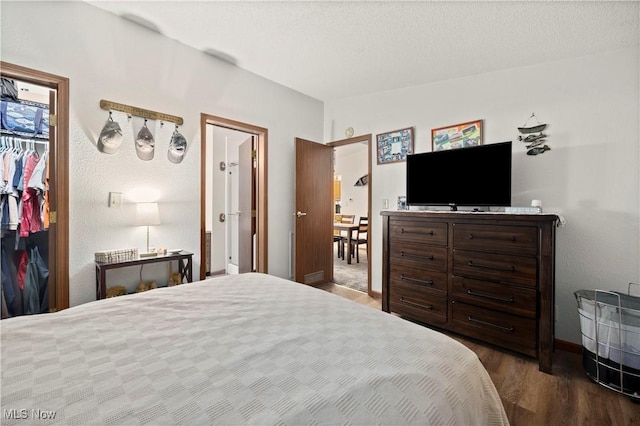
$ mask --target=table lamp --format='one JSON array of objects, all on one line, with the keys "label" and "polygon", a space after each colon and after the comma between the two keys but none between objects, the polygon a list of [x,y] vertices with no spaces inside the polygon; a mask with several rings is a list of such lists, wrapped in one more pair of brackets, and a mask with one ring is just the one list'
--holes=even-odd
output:
[{"label": "table lamp", "polygon": [[143,203],[137,203],[136,220],[136,225],[141,226],[147,226],[147,253],[140,253],[140,257],[148,257],[155,256],[158,254],[150,251],[149,238],[149,227],[152,225],[160,225],[158,203],[152,202],[147,202]]}]

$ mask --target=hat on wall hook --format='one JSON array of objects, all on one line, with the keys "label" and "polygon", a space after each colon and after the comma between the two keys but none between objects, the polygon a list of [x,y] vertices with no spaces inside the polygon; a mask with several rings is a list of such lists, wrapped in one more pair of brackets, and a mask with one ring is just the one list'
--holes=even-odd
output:
[{"label": "hat on wall hook", "polygon": [[147,126],[147,119],[145,119],[144,124],[138,133],[135,143],[136,151],[138,158],[142,160],[147,161],[152,160],[154,156],[154,149],[155,143],[153,135]]},{"label": "hat on wall hook", "polygon": [[113,120],[111,111],[109,111],[109,116],[98,137],[97,146],[99,151],[108,154],[114,154],[119,148],[123,140],[123,136],[121,128],[119,124]]},{"label": "hat on wall hook", "polygon": [[181,163],[185,155],[186,151],[186,147],[187,143],[185,138],[182,134],[178,132],[178,126],[176,123],[175,129],[172,135],[169,146],[168,153],[168,157],[169,161],[175,164]]}]

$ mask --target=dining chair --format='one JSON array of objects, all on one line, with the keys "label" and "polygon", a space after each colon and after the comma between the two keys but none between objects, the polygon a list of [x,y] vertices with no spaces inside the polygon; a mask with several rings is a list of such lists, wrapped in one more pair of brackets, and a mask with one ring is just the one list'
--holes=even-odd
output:
[{"label": "dining chair", "polygon": [[[340,239],[338,243],[338,257],[344,260],[345,253],[344,250],[345,243],[348,241],[347,231],[340,231]],[[340,220],[341,223],[351,224],[355,224],[355,215],[351,214],[352,215],[342,214]],[[334,240],[335,242],[335,237]]]},{"label": "dining chair", "polygon": [[368,217],[360,217],[359,219],[357,233],[356,238],[351,241],[352,246],[351,249],[352,256],[355,251],[356,262],[359,263],[359,251],[360,245],[368,245]]},{"label": "dining chair", "polygon": [[[337,243],[337,257],[341,257],[341,243],[342,239],[341,232],[338,230],[334,229],[333,240],[334,243]],[[342,215],[340,214],[335,214],[334,217],[334,222],[341,222]]]}]

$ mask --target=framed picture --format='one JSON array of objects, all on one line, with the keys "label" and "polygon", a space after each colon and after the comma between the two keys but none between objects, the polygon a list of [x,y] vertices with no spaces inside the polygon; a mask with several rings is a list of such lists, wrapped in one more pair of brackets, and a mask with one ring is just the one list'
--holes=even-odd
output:
[{"label": "framed picture", "polygon": [[407,210],[409,209],[407,204],[406,197],[407,196],[398,196],[397,199],[397,209],[400,210]]},{"label": "framed picture", "polygon": [[482,143],[482,120],[478,120],[469,122],[432,129],[431,133],[432,143],[432,151],[439,151],[458,148],[481,145]]},{"label": "framed picture", "polygon": [[414,145],[414,131],[412,127],[380,134],[376,136],[377,142],[377,164],[384,164],[403,161],[406,161],[406,156],[413,153]]}]

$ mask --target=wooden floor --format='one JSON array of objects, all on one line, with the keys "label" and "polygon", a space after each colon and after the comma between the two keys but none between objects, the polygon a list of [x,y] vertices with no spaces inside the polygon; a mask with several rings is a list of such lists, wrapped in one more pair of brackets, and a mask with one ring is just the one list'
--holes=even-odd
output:
[{"label": "wooden floor", "polygon": [[[512,426],[532,425],[640,425],[640,404],[632,402],[629,398],[594,383],[587,377],[582,366],[582,355],[556,350],[554,354],[552,375],[539,372],[537,360],[452,334],[448,334],[475,352],[489,373],[501,397],[507,415]],[[332,284],[323,284],[319,288],[339,295],[376,309],[381,309],[381,301],[362,293]]]}]

